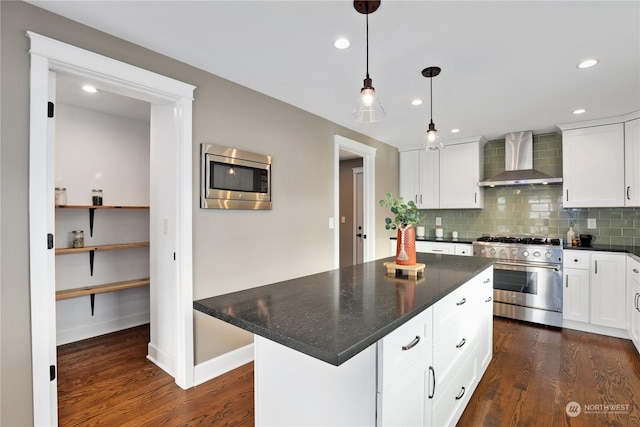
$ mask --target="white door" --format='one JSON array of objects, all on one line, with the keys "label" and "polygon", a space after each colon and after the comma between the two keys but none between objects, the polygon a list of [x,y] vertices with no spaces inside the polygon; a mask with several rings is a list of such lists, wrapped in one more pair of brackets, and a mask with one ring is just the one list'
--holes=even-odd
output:
[{"label": "white door", "polygon": [[354,225],[355,229],[354,238],[354,255],[353,264],[359,264],[363,262],[363,253],[364,239],[366,239],[366,234],[364,234],[363,219],[364,221],[363,208],[363,175],[362,168],[356,168],[353,175],[354,189]]}]

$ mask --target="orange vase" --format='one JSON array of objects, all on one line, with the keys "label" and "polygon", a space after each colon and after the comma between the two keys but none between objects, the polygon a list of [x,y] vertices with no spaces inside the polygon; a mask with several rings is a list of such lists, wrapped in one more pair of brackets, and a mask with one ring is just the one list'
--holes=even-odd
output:
[{"label": "orange vase", "polygon": [[408,226],[403,226],[398,228],[396,255],[396,264],[401,265],[416,265],[415,228],[410,225]]}]

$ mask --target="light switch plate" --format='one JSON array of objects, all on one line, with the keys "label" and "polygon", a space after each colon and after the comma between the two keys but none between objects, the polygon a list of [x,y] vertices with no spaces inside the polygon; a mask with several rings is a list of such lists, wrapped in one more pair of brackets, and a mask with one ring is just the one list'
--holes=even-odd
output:
[{"label": "light switch plate", "polygon": [[595,229],[597,228],[596,223],[596,219],[594,218],[588,218],[588,222],[587,227],[589,229]]}]

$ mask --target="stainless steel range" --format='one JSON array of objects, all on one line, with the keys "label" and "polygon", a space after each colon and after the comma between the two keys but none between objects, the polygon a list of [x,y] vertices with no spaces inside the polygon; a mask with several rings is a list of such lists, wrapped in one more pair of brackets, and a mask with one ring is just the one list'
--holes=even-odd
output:
[{"label": "stainless steel range", "polygon": [[494,315],[558,327],[562,327],[562,239],[538,237],[482,236],[473,243],[474,256],[498,259],[494,266]]}]

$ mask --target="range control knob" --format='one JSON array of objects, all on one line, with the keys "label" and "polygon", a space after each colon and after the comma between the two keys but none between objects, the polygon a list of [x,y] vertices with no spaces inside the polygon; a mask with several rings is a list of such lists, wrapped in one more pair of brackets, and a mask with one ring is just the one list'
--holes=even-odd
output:
[{"label": "range control knob", "polygon": [[506,255],[506,251],[507,250],[503,249],[501,250],[500,251],[500,255],[504,256]]},{"label": "range control knob", "polygon": [[533,256],[537,258],[538,258],[542,255],[541,254],[539,251],[535,251],[537,252],[534,252]]},{"label": "range control knob", "polygon": [[496,250],[495,249],[491,249],[490,251],[491,255],[495,255],[496,254]]},{"label": "range control knob", "polygon": [[552,256],[551,252],[546,252],[545,254],[545,258],[550,259]]},{"label": "range control knob", "polygon": [[522,254],[524,257],[528,257],[529,256],[529,252],[525,250]]},{"label": "range control knob", "polygon": [[486,255],[486,250],[487,249],[483,248],[480,250],[480,253],[484,255],[485,253]]},{"label": "range control knob", "polygon": [[514,256],[516,256],[518,252],[518,250],[516,249],[512,249],[511,251],[511,255]]}]

